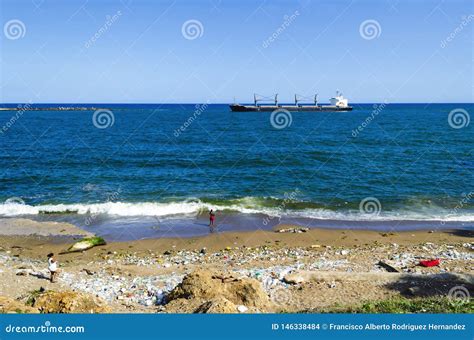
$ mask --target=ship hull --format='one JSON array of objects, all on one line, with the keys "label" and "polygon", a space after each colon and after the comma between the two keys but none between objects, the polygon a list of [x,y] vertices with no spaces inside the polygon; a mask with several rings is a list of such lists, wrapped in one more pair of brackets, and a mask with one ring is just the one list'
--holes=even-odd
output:
[{"label": "ship hull", "polygon": [[258,106],[250,105],[246,105],[232,104],[234,105],[229,105],[232,112],[271,112],[279,109],[282,110],[286,110],[290,112],[318,112],[322,111],[327,112],[351,111],[354,109],[350,106],[344,107],[332,106],[316,105],[318,106],[310,105],[292,106],[284,105],[278,106],[266,105]]}]

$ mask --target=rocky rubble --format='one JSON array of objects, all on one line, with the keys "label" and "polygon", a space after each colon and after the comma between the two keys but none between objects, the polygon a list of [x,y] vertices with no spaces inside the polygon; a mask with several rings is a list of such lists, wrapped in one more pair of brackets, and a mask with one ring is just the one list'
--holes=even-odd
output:
[{"label": "rocky rubble", "polygon": [[71,291],[64,291],[60,292],[48,291],[34,297],[32,306],[43,313],[110,313],[111,309],[100,299],[89,294],[82,293]]},{"label": "rocky rubble", "polygon": [[28,306],[21,302],[8,297],[2,296],[0,296],[0,313],[39,313],[38,309]]}]

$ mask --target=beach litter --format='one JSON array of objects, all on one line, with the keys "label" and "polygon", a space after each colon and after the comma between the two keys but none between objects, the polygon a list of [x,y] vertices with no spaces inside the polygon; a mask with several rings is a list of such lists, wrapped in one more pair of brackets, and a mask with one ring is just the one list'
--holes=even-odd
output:
[{"label": "beach litter", "polygon": [[385,269],[389,272],[400,272],[400,270],[395,267],[395,266],[384,261],[379,260],[378,265],[379,266]]},{"label": "beach litter", "polygon": [[302,227],[292,227],[288,228],[279,228],[275,230],[275,232],[284,233],[303,233],[308,231],[309,229],[310,228]]},{"label": "beach litter", "polygon": [[239,305],[238,307],[237,305],[237,309],[240,313],[244,313],[248,311],[248,308],[247,307],[243,305]]},{"label": "beach litter", "polygon": [[434,259],[432,260],[423,260],[419,262],[419,266],[420,265],[424,267],[432,267],[439,266],[440,262],[440,260],[438,259]]},{"label": "beach litter", "polygon": [[175,274],[143,277],[139,276],[133,278],[117,275],[110,275],[105,270],[97,271],[92,277],[85,273],[82,275],[77,275],[65,272],[59,277],[59,281],[76,290],[96,295],[102,299],[109,302],[118,300],[126,304],[135,303],[146,307],[166,303],[165,298],[166,294],[176,287],[183,277],[182,275]]},{"label": "beach litter", "polygon": [[83,268],[82,271],[83,271],[88,275],[93,275],[96,273],[86,268]]},{"label": "beach litter", "polygon": [[464,247],[474,251],[474,243],[464,243],[463,246]]}]

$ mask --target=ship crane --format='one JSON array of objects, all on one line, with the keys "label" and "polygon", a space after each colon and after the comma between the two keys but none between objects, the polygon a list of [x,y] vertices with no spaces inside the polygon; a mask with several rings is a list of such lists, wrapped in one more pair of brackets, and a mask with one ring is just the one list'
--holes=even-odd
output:
[{"label": "ship crane", "polygon": [[299,103],[303,101],[311,101],[312,98],[315,106],[317,106],[317,100],[318,94],[316,94],[315,93],[314,98],[308,96],[308,97],[303,96],[301,95],[295,94],[295,106],[301,107],[303,105]]},{"label": "ship crane", "polygon": [[276,107],[277,105],[278,107],[278,93],[273,96],[275,97],[269,96],[264,96],[254,93],[254,105],[259,107],[258,102],[264,102],[273,101]]}]

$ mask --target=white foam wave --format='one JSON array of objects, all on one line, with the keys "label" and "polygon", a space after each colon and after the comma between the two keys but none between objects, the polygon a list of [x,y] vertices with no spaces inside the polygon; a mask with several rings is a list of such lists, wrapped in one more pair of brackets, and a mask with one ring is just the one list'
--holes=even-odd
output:
[{"label": "white foam wave", "polygon": [[182,202],[160,203],[152,203],[148,202],[142,203],[134,203],[112,202],[89,204],[68,204],[46,205],[33,206],[24,204],[10,203],[0,204],[0,215],[7,216],[32,215],[43,213],[66,213],[71,212],[79,214],[103,214],[119,216],[161,216],[181,214],[190,214],[198,212],[204,206],[199,202],[191,202],[186,201]]},{"label": "white foam wave", "polygon": [[358,221],[435,221],[458,222],[474,222],[474,212],[459,212],[453,215],[452,210],[438,208],[432,209],[389,211],[383,211],[379,215],[369,214],[361,214],[359,210],[341,211],[336,211],[321,209],[284,210],[277,207],[266,207],[250,206],[248,201],[229,205],[205,203],[195,199],[178,202],[170,202],[166,203],[150,202],[135,203],[113,202],[86,204],[58,204],[33,206],[16,202],[7,202],[0,205],[0,216],[6,216],[11,217],[25,215],[36,215],[42,213],[66,213],[89,214],[100,214],[125,217],[154,216],[192,215],[212,209],[219,211],[232,211],[247,214],[262,214],[274,217],[305,218],[325,220]]}]

